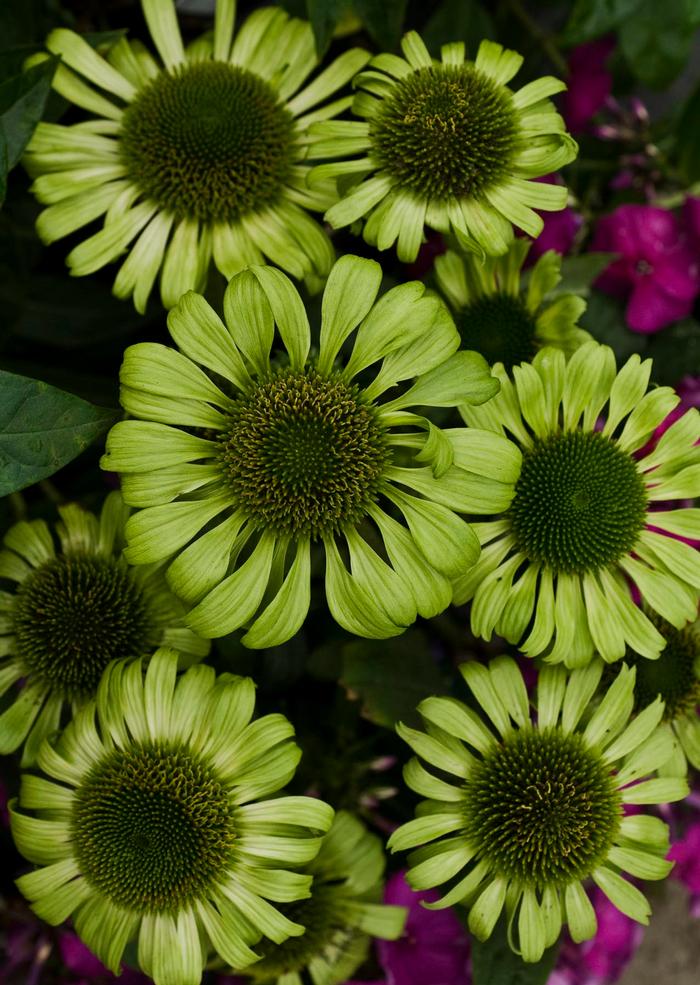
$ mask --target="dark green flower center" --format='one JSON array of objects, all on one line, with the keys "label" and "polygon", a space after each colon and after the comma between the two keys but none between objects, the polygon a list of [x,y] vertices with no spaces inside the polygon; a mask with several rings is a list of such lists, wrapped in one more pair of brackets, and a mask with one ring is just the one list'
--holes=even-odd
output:
[{"label": "dark green flower center", "polygon": [[234,839],[232,808],[224,785],[206,763],[191,754],[154,745],[148,745],[111,753],[94,768],[77,791],[73,817],[74,848],[84,877],[115,904],[139,912],[175,911],[203,895],[228,864]]},{"label": "dark green flower center", "polygon": [[686,715],[694,715],[700,703],[700,682],[695,664],[700,662],[700,650],[696,628],[692,625],[679,630],[660,618],[655,613],[647,612],[665,639],[667,644],[658,659],[652,660],[629,653],[625,658],[626,662],[636,666],[635,697],[635,708],[640,711],[660,696],[665,703],[664,720],[671,721]]},{"label": "dark green flower center", "polygon": [[376,496],[389,455],[382,430],[372,406],[362,402],[357,388],[334,376],[322,377],[314,369],[302,372],[282,371],[259,385],[239,400],[228,431],[220,436],[222,463],[238,504],[258,525],[284,534],[317,536],[358,523]]},{"label": "dark green flower center", "polygon": [[112,659],[140,655],[157,644],[158,639],[143,591],[130,576],[129,570],[114,558],[72,554],[59,556],[41,566],[20,585],[17,593],[14,617],[16,652],[30,673],[67,698],[86,697],[94,692],[107,665]]},{"label": "dark green flower center", "polygon": [[186,65],[173,73],[161,72],[124,111],[120,146],[130,177],[147,197],[179,218],[189,217],[207,221],[231,221],[274,204],[289,174],[293,156],[293,119],[266,81],[245,69],[222,62],[208,61]]},{"label": "dark green flower center", "polygon": [[497,870],[511,878],[542,887],[547,884],[563,885],[587,875],[605,857],[619,826],[621,815],[621,801],[613,780],[604,763],[589,750],[577,734],[566,735],[554,730],[526,729],[508,738],[478,764],[466,784],[465,793],[466,832],[470,840],[478,846],[480,855],[491,861]]},{"label": "dark green flower center", "polygon": [[370,127],[373,155],[383,167],[395,176],[403,187],[412,189],[422,197],[442,199],[452,196],[475,196],[498,181],[507,173],[517,132],[516,118],[510,93],[472,65],[436,66],[416,70],[396,83]]},{"label": "dark green flower center", "polygon": [[[276,908],[291,920],[304,926],[306,930],[302,936],[290,938],[278,945],[266,939],[261,940],[254,950],[261,955],[261,960],[245,970],[257,981],[274,982],[285,974],[302,972],[314,958],[324,959],[327,964],[336,964],[363,935],[347,925],[336,905],[337,894],[333,887],[321,884],[312,886],[312,896],[303,900],[286,904],[276,904]],[[358,965],[362,959],[358,956]]]},{"label": "dark green flower center", "polygon": [[536,441],[534,447],[523,455],[523,463],[509,515],[518,546],[530,560],[544,563],[556,571],[579,574],[606,566],[632,549],[645,522],[647,499],[643,482],[630,455],[620,450],[614,442],[597,432],[572,431]]},{"label": "dark green flower center", "polygon": [[522,300],[505,292],[481,296],[458,314],[456,320],[464,348],[479,351],[491,365],[501,362],[509,372],[513,366],[532,359],[536,352],[535,337],[535,321]]}]

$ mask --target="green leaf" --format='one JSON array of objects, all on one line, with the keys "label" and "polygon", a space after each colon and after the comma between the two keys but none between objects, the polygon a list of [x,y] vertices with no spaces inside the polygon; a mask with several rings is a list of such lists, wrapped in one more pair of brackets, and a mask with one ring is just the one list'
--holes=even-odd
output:
[{"label": "green leaf", "polygon": [[482,39],[496,39],[496,30],[491,16],[477,0],[445,0],[429,19],[420,33],[431,54],[437,57],[443,44],[455,41],[464,41],[468,56],[473,58]]},{"label": "green leaf", "polygon": [[407,0],[351,0],[355,12],[364,25],[374,41],[381,47],[387,49],[392,49],[396,47],[401,35]]},{"label": "green leaf", "polygon": [[610,253],[595,252],[573,257],[566,257],[562,260],[561,269],[561,280],[550,293],[554,295],[569,294],[588,295],[592,284],[603,270],[616,258],[616,254]]},{"label": "green leaf", "polygon": [[700,181],[700,86],[698,86],[687,100],[681,112],[675,129],[676,139],[676,151],[679,166],[686,180],[690,184]]},{"label": "green leaf", "polygon": [[119,415],[117,411],[95,406],[75,396],[40,381],[0,370],[0,495],[7,495],[51,475],[78,455],[111,426]]},{"label": "green leaf", "polygon": [[564,42],[569,45],[575,45],[596,38],[613,30],[626,19],[631,17],[641,0],[576,0],[564,33]]},{"label": "green leaf", "polygon": [[471,938],[472,980],[473,985],[545,985],[554,966],[559,946],[557,943],[546,950],[541,960],[536,963],[526,963],[511,950],[507,940],[506,919],[502,917],[499,921],[490,937],[484,942]]},{"label": "green leaf", "polygon": [[587,308],[579,321],[579,326],[590,332],[596,341],[610,346],[614,351],[619,364],[624,361],[635,351],[643,352],[646,337],[633,332],[627,327],[624,317],[624,303],[593,288],[588,299]]},{"label": "green leaf", "polygon": [[24,72],[9,79],[0,86],[0,129],[7,151],[8,164],[11,169],[17,164],[35,129],[41,118],[54,74],[59,61],[58,57],[52,56],[45,61]]},{"label": "green leaf", "polygon": [[642,0],[633,15],[622,21],[619,30],[619,38],[622,51],[634,74],[643,84],[659,89],[668,86],[684,67],[688,59],[693,43],[692,25],[685,0],[665,0],[664,4],[656,0]]},{"label": "green leaf", "polygon": [[413,630],[396,639],[384,641],[356,641],[342,647],[342,670],[341,683],[351,696],[362,701],[362,715],[376,724],[391,728],[400,720],[409,725],[419,725],[416,707],[425,697],[445,693],[445,686],[426,638],[419,631]]},{"label": "green leaf", "polygon": [[652,378],[655,383],[673,386],[686,374],[700,365],[700,322],[693,318],[687,318],[673,324],[654,334],[645,336],[646,346],[642,355],[652,357],[654,361]]},{"label": "green leaf", "polygon": [[307,8],[308,18],[311,23],[315,38],[317,51],[320,57],[325,53],[329,45],[335,29],[340,20],[348,10],[350,5],[350,0],[307,0]]},{"label": "green leaf", "polygon": [[12,335],[29,341],[69,350],[87,346],[94,346],[124,337],[143,329],[150,320],[136,313],[133,307],[114,297],[107,284],[86,278],[79,280],[56,274],[33,273],[25,282],[15,282],[9,277],[0,279],[0,302]]}]

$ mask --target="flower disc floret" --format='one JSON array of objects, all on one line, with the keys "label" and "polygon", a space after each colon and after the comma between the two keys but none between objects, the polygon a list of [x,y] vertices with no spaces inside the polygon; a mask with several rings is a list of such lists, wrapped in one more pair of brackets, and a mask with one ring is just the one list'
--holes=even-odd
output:
[{"label": "flower disc floret", "polygon": [[158,642],[158,634],[151,618],[146,598],[125,567],[114,557],[103,558],[77,554],[59,556],[38,568],[18,587],[14,609],[15,652],[32,676],[68,699],[75,697],[82,698],[94,694],[102,674],[111,660],[145,652]]},{"label": "flower disc floret", "polygon": [[[301,298],[283,273],[256,265],[233,278],[224,297],[224,323],[200,295],[187,294],[169,316],[169,330],[180,351],[147,342],[127,349],[121,373],[121,400],[132,419],[118,423],[109,435],[103,467],[121,474],[125,500],[141,509],[129,522],[126,556],[132,564],[168,562],[168,583],[190,607],[189,625],[208,636],[221,636],[248,624],[243,644],[258,648],[284,642],[300,629],[309,607],[312,563],[325,560],[325,591],[332,617],[354,635],[381,639],[399,634],[420,615],[429,617],[446,608],[452,596],[451,579],[475,562],[479,544],[460,514],[468,510],[487,515],[510,505],[521,454],[505,437],[463,428],[440,429],[424,414],[426,409],[488,400],[498,388],[483,357],[473,352],[456,352],[460,340],[445,305],[418,281],[393,288],[377,299],[383,272],[378,263],[347,255],[333,266],[322,300],[319,346],[311,359],[311,329]],[[273,349],[277,332],[285,351]]]},{"label": "flower disc floret", "polygon": [[587,748],[579,734],[563,735],[556,730],[527,729],[517,732],[488,754],[476,765],[465,786],[465,798],[469,805],[465,828],[468,839],[478,845],[481,853],[510,878],[530,883],[563,885],[588,875],[598,858],[605,855],[618,831],[621,818],[621,801],[608,768]]},{"label": "flower disc floret", "polygon": [[[510,376],[500,363],[493,367],[502,391],[482,408],[463,406],[460,410],[467,424],[509,436],[523,455],[510,508],[475,526],[483,549],[478,563],[456,580],[454,598],[458,605],[472,599],[471,624],[475,634],[489,640],[494,630],[529,656],[546,654],[548,660],[574,667],[587,663],[597,651],[608,663],[623,658],[629,649],[645,658],[658,658],[666,642],[651,616],[657,615],[679,630],[695,618],[700,594],[700,568],[696,551],[681,539],[700,536],[700,509],[675,507],[675,501],[700,495],[700,414],[693,408],[673,423],[653,448],[645,447],[656,429],[679,402],[679,397],[668,387],[648,388],[652,362],[633,355],[618,371],[612,349],[589,341],[576,350],[567,363],[563,351],[545,346],[530,363],[514,367]],[[645,611],[634,603],[630,582],[636,586],[649,608]]]},{"label": "flower disc floret", "polygon": [[348,107],[352,96],[327,101],[365,65],[370,55],[359,48],[346,51],[309,81],[319,62],[311,25],[272,5],[254,11],[234,32],[235,0],[217,0],[213,30],[184,47],[173,0],[140,0],[157,57],[139,42],[124,38],[98,52],[81,36],[62,27],[51,32],[46,41],[48,52],[33,55],[26,64],[35,66],[53,55],[61,57],[51,86],[86,116],[72,125],[40,122],[27,148],[23,162],[34,179],[32,191],[45,207],[37,219],[37,232],[49,244],[99,221],[103,225],[72,249],[67,259],[72,275],[83,277],[123,257],[112,291],[120,298],[133,297],[136,310],[143,312],[159,274],[161,301],[170,309],[186,291],[205,287],[211,263],[227,278],[249,265],[271,261],[316,291],[327,276],[335,256],[329,237],[309,212],[322,212],[339,200],[334,181],[326,179],[309,188],[306,179],[311,167],[305,160],[310,125],[317,118],[330,119]]},{"label": "flower disc floret", "polygon": [[472,196],[497,183],[508,171],[517,132],[516,118],[509,92],[471,64],[456,66],[433,66],[419,69],[398,81],[370,125],[373,154],[380,165],[407,187],[428,198],[444,199],[454,196]]},{"label": "flower disc floret", "polygon": [[[344,196],[326,212],[326,220],[337,229],[366,217],[363,234],[366,241],[384,251],[396,243],[399,259],[411,263],[417,256],[426,226],[456,236],[461,246],[484,257],[505,254],[514,240],[513,224],[536,238],[544,224],[536,210],[557,211],[566,206],[567,191],[563,186],[538,183],[531,179],[557,170],[575,158],[578,149],[548,97],[566,88],[563,83],[552,77],[537,79],[516,92],[507,86],[522,65],[522,56],[491,41],[482,41],[473,62],[466,61],[464,43],[446,44],[441,51],[441,62],[433,60],[419,35],[410,31],[401,42],[403,57],[380,53],[354,81],[357,90],[352,109],[363,120],[317,122],[311,127],[308,159],[325,159],[309,175],[309,184],[343,178]],[[347,181],[356,174],[360,181]]]},{"label": "flower disc floret", "polygon": [[143,913],[167,911],[175,912],[204,893],[223,872],[230,857],[235,835],[232,807],[226,789],[214,770],[199,757],[181,751],[148,744],[140,747],[114,751],[97,763],[76,793],[72,829],[78,863],[87,880],[117,906]]},{"label": "flower disc floret", "polygon": [[124,111],[119,147],[128,173],[143,195],[179,219],[187,217],[204,221],[230,222],[275,204],[290,177],[294,156],[294,118],[265,79],[241,67],[211,60],[188,65],[171,74],[161,72]]},{"label": "flower disc floret", "polygon": [[439,289],[452,309],[464,348],[473,349],[481,353],[492,366],[499,363],[509,372],[522,362],[530,361],[543,345],[554,345],[570,356],[584,341],[590,341],[590,335],[578,327],[577,320],[585,309],[585,301],[572,294],[553,295],[553,290],[561,279],[561,256],[551,250],[542,254],[531,269],[527,285],[521,284],[522,266],[530,250],[529,241],[516,239],[503,257],[482,259],[449,251],[435,259],[435,274]]},{"label": "flower disc floret", "polygon": [[545,563],[554,571],[581,575],[612,563],[631,550],[644,526],[648,501],[643,480],[631,456],[621,451],[612,440],[596,432],[573,431],[554,435],[544,440],[537,440],[525,454],[509,517],[517,548],[531,561]]},{"label": "flower disc floret", "polygon": [[322,377],[313,369],[300,373],[281,371],[238,400],[231,416],[231,425],[221,437],[221,456],[235,499],[253,522],[282,534],[319,536],[333,533],[357,524],[377,497],[381,479],[390,458],[383,431],[372,406],[361,401],[358,386],[350,386],[339,377]]},{"label": "flower disc floret", "polygon": [[631,651],[626,654],[625,662],[636,668],[635,709],[641,712],[658,697],[665,703],[664,721],[676,740],[674,756],[665,769],[670,772],[685,773],[688,763],[696,769],[700,769],[700,718],[697,711],[700,706],[700,624],[697,620],[680,630],[652,613],[652,620],[663,637],[665,646],[657,660],[649,661]]},{"label": "flower disc floret", "polygon": [[158,985],[171,985],[174,981],[197,985],[212,953],[225,963],[243,969],[261,957],[253,948],[263,936],[278,944],[305,931],[273,905],[282,900],[289,904],[309,896],[312,878],[302,870],[316,855],[333,819],[333,809],[316,798],[274,795],[292,779],[300,756],[291,724],[277,713],[254,720],[255,686],[251,679],[217,674],[205,664],[192,667],[177,678],[178,654],[163,648],[152,655],[144,674],[143,660],[113,661],[104,674],[95,699],[85,704],[64,731],[42,745],[37,764],[44,775],[24,774],[18,802],[10,804],[12,833],[19,852],[38,867],[17,881],[38,916],[55,926],[71,917],[78,936],[114,974],[119,974],[125,948],[133,942],[141,970]]},{"label": "flower disc floret", "polygon": [[664,701],[666,722],[687,715],[696,718],[696,710],[700,703],[700,683],[696,667],[700,653],[697,636],[697,627],[692,625],[679,630],[656,619],[658,627],[664,636],[666,644],[659,658],[653,661],[627,656],[626,661],[637,667],[637,677],[635,691],[635,706],[641,710],[658,697]]},{"label": "flower disc floret", "polygon": [[441,886],[442,898],[430,908],[445,908],[460,902],[469,909],[469,930],[481,941],[489,937],[505,908],[509,942],[525,961],[539,961],[545,948],[555,943],[565,922],[575,943],[593,937],[597,929],[596,914],[581,882],[590,877],[619,911],[645,924],[651,911],[645,897],[623,874],[644,879],[664,879],[673,865],[664,859],[669,847],[668,828],[658,817],[623,814],[624,804],[645,805],[683,799],[688,789],[685,777],[648,778],[668,760],[674,741],[662,723],[663,703],[658,698],[633,720],[635,669],[626,666],[592,706],[605,667],[600,659],[572,672],[547,665],[538,676],[535,709],[531,709],[525,682],[515,660],[501,656],[485,666],[472,660],[460,667],[478,711],[453,698],[429,697],[417,707],[425,725],[421,731],[399,724],[396,729],[417,755],[403,771],[407,785],[424,798],[415,818],[394,831],[388,844],[393,851],[415,849],[409,857],[408,883],[417,891]]},{"label": "flower disc floret", "polygon": [[59,507],[60,522],[56,526],[56,538],[45,520],[23,521],[11,527],[4,539],[5,549],[0,550],[0,577],[15,584],[13,592],[0,592],[0,675],[5,691],[15,684],[17,693],[0,717],[0,753],[10,753],[23,745],[22,765],[34,765],[42,741],[59,727],[63,711],[69,703],[73,710],[92,698],[109,663],[115,659],[145,655],[161,644],[178,646],[183,668],[208,654],[210,643],[184,625],[185,608],[168,587],[161,566],[130,567],[123,557],[124,528],[130,511],[117,492],[106,497],[99,518],[73,504]]}]

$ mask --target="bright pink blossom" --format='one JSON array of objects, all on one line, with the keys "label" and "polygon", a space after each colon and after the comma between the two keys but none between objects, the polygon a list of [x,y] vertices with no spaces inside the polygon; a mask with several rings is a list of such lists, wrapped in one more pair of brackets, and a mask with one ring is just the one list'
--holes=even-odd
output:
[{"label": "bright pink blossom", "polygon": [[691,244],[696,251],[700,254],[700,197],[691,196],[687,196],[684,203],[683,210],[683,221],[686,233]]},{"label": "bright pink blossom", "polygon": [[591,247],[592,251],[611,252],[621,255],[597,279],[595,286],[606,293],[627,299],[626,320],[631,330],[642,333],[654,333],[672,322],[689,315],[700,289],[700,258],[690,246],[681,224],[673,213],[653,206],[631,204],[622,206],[599,220]]},{"label": "bright pink blossom", "polygon": [[558,956],[556,968],[549,978],[547,985],[610,985],[618,980],[640,943],[643,935],[643,928],[618,910],[596,886],[589,893],[597,915],[598,929],[594,939],[576,945],[566,935]]},{"label": "bright pink blossom", "polygon": [[398,941],[377,941],[377,953],[387,978],[387,985],[465,985],[471,978],[468,970],[469,946],[465,930],[452,909],[433,911],[421,907],[421,901],[434,901],[440,897],[435,891],[415,892],[410,889],[401,871],[391,877],[387,884],[384,899],[386,903],[408,907],[408,914],[404,934]]},{"label": "bright pink blossom", "polygon": [[612,89],[612,77],[607,68],[607,61],[615,45],[615,39],[610,35],[578,46],[571,51],[568,58],[569,76],[567,82],[568,88],[562,98],[562,112],[569,130],[574,134],[585,131],[591,119],[604,104]]},{"label": "bright pink blossom", "polygon": [[114,976],[84,944],[76,934],[67,930],[60,935],[58,943],[62,961],[67,970],[77,977],[69,985],[110,985],[114,983],[120,985],[150,985],[151,980],[140,972],[130,969],[124,969],[119,977]]},{"label": "bright pink blossom", "polygon": [[[571,207],[567,206],[558,212],[539,212],[544,224],[542,232],[533,241],[525,263],[526,267],[530,266],[546,251],[553,250],[560,254],[565,255],[570,252],[577,234],[583,222],[583,217]],[[558,174],[550,174],[535,179],[542,183],[562,185],[564,182]]]}]

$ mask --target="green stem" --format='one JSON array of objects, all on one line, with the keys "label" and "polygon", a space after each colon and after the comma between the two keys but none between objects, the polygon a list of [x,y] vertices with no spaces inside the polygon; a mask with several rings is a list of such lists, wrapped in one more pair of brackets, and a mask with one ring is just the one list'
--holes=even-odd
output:
[{"label": "green stem", "polygon": [[61,505],[66,501],[61,493],[50,480],[44,479],[38,483],[42,491],[50,501],[56,505]]},{"label": "green stem", "polygon": [[520,0],[506,0],[506,4],[515,18],[519,21],[531,37],[542,49],[556,68],[558,73],[565,78],[569,75],[568,63],[550,37],[529,14]]},{"label": "green stem", "polygon": [[13,492],[8,495],[8,497],[10,508],[16,522],[18,522],[25,519],[28,511],[25,499],[20,492]]}]

